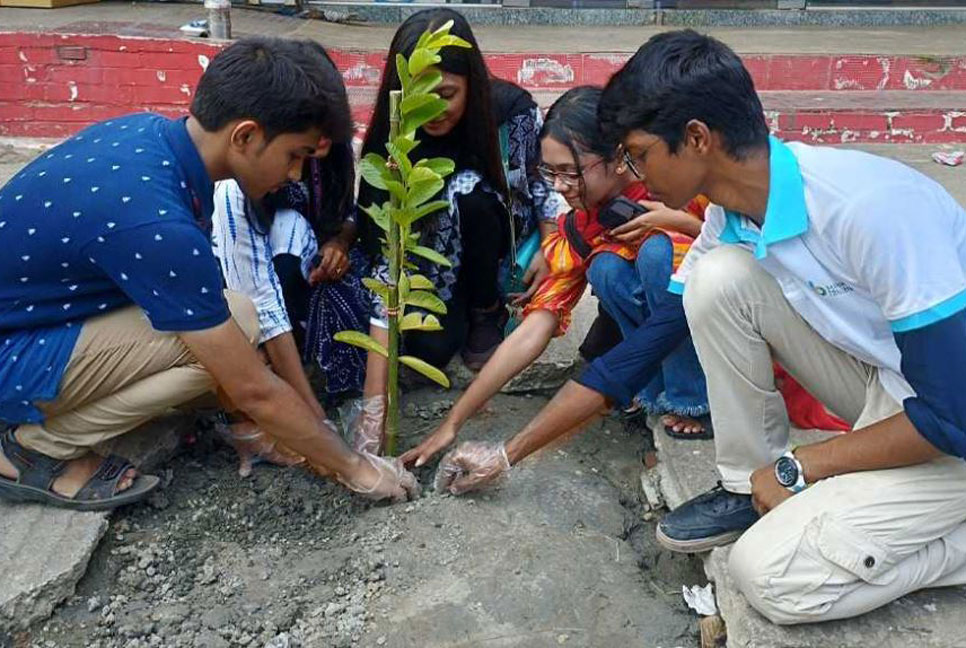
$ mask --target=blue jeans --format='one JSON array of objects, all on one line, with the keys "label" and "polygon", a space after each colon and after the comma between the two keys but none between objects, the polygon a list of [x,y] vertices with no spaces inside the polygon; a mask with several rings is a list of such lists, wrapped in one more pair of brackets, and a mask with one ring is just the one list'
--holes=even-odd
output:
[{"label": "blue jeans", "polygon": [[[642,244],[635,263],[628,261],[616,254],[607,252],[597,254],[592,260],[586,276],[606,312],[614,318],[625,337],[645,322],[653,308],[664,300],[678,298],[668,293],[667,288],[672,271],[673,245],[669,237],[663,234],[653,234]],[[655,413],[670,413],[693,417],[705,415],[709,410],[705,378],[690,337],[664,359],[660,371],[639,393],[637,398],[648,411]]]}]

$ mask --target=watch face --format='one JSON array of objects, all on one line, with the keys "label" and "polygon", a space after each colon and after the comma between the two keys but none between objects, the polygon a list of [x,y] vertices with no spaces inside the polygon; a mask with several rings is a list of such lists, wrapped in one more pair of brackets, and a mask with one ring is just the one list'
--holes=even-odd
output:
[{"label": "watch face", "polygon": [[798,468],[794,460],[788,457],[780,457],[775,464],[775,473],[778,480],[781,485],[787,488],[794,486],[798,482],[799,473]]}]

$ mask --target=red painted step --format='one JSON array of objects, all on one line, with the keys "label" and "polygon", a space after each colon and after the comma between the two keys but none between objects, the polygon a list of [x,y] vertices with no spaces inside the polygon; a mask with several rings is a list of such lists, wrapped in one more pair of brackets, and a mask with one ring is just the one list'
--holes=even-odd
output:
[{"label": "red painted step", "polygon": [[[92,122],[134,111],[149,110],[174,115],[183,114],[189,105],[193,87],[208,61],[219,51],[221,45],[191,41],[95,35],[0,32],[0,136],[64,137]],[[861,55],[750,55],[743,56],[755,79],[773,129],[785,138],[821,142],[877,141],[890,142],[966,142],[966,126],[961,110],[966,110],[966,55],[940,58]],[[574,85],[603,82],[629,58],[627,53],[547,54],[498,53],[486,57],[493,73],[529,88],[544,107],[558,95]],[[357,123],[365,125],[382,72],[383,52],[335,50],[331,52],[345,78]]]}]

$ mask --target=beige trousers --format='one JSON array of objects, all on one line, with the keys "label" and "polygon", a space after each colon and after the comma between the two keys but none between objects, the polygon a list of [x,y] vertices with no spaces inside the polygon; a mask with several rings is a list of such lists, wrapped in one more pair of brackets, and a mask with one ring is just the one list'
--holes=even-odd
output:
[{"label": "beige trousers", "polygon": [[[213,389],[214,380],[192,355],[176,333],[155,331],[139,307],[131,306],[88,320],[84,325],[63,376],[57,399],[37,405],[46,417],[42,425],[22,425],[16,431],[17,438],[25,447],[59,459],[70,459],[82,456],[93,446],[123,434],[177,406],[185,404]],[[255,342],[258,334],[257,314],[251,299],[239,293],[224,291],[233,318],[250,341]]]},{"label": "beige trousers", "polygon": [[[928,587],[966,583],[966,462],[956,457],[944,457],[925,464],[903,468],[853,473],[824,480],[787,500],[750,528],[733,547],[729,563],[732,576],[750,603],[773,622],[789,624],[845,618],[875,609],[909,592]],[[783,401],[774,384],[772,361],[777,359],[802,385],[838,415],[859,428],[899,413],[903,408],[880,386],[877,370],[826,342],[793,310],[776,281],[743,249],[726,245],[707,254],[694,268],[686,286],[684,304],[696,349],[706,376],[715,432],[717,462],[724,486],[734,492],[750,493],[750,473],[771,462],[788,449],[789,424]]]}]

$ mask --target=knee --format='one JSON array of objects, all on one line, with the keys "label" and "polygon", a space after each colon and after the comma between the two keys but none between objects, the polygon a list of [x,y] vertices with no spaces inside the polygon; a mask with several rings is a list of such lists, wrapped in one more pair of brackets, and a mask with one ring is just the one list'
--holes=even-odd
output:
[{"label": "knee", "polygon": [[648,271],[661,269],[668,274],[672,266],[673,258],[673,244],[669,236],[661,231],[648,237],[642,244],[638,252],[636,260],[636,267],[642,278]]},{"label": "knee", "polygon": [[787,578],[793,570],[794,556],[789,553],[796,550],[792,547],[784,547],[776,544],[763,534],[754,534],[753,527],[734,544],[730,551],[727,568],[734,585],[753,608],[773,623],[780,625],[792,625],[816,620],[813,614],[808,613],[803,601],[809,594],[810,587],[805,582],[818,574],[803,574],[803,581],[797,586]]},{"label": "knee", "polygon": [[594,256],[586,273],[587,278],[598,297],[604,300],[618,287],[625,275],[625,271],[629,266],[629,262],[619,255],[611,252],[603,252]]},{"label": "knee", "polygon": [[691,326],[700,325],[705,318],[713,316],[714,311],[732,300],[734,296],[741,294],[746,286],[755,280],[764,270],[758,266],[750,252],[737,247],[728,245],[718,247],[706,253],[695,265],[688,276],[683,298],[684,308]]},{"label": "knee", "polygon": [[253,344],[258,340],[260,332],[260,327],[256,308],[251,298],[244,294],[239,292],[229,290],[225,290],[224,294],[230,310],[232,318],[241,329],[248,340]]}]

